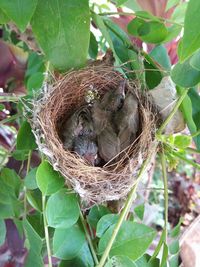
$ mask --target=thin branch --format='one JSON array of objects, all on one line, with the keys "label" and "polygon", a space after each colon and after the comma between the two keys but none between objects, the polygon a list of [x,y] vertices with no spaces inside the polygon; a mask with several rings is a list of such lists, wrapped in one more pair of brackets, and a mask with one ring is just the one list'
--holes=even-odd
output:
[{"label": "thin branch", "polygon": [[0,125],[3,125],[4,124],[12,121],[15,120],[20,117],[20,114],[16,114],[12,116],[6,118],[1,121],[0,120]]},{"label": "thin branch", "polygon": [[0,102],[18,102],[19,101],[21,97],[24,97],[22,96],[17,96],[13,94],[8,94],[4,93],[2,94],[1,92],[0,97]]},{"label": "thin branch", "polygon": [[190,89],[185,89],[182,94],[178,99],[175,105],[169,115],[166,119],[162,124],[158,130],[157,131],[157,135],[163,134],[161,133],[163,132],[165,128],[173,117],[177,111],[182,102],[187,94],[189,90]]},{"label": "thin branch", "polygon": [[167,245],[167,239],[168,233],[167,234],[168,217],[168,184],[167,177],[166,164],[166,160],[165,156],[164,151],[162,148],[161,157],[161,161],[162,171],[164,187],[164,206],[165,210],[164,227],[164,241]]},{"label": "thin branch", "polygon": [[93,245],[92,241],[88,232],[87,229],[86,223],[82,213],[80,209],[80,219],[83,226],[86,237],[87,240],[90,248],[90,250],[92,254],[95,264],[98,264],[99,262],[94,248]]},{"label": "thin branch", "polygon": [[194,149],[189,147],[187,149],[186,147],[186,151],[189,153],[194,154],[200,154],[200,150]]},{"label": "thin branch", "polygon": [[45,234],[45,238],[47,250],[48,260],[48,266],[50,267],[54,266],[52,264],[51,252],[50,245],[49,233],[48,230],[48,226],[45,212],[46,208],[46,197],[44,194],[42,197],[42,204],[43,220]]},{"label": "thin branch", "polygon": [[[99,16],[109,16],[116,15],[129,16],[133,16],[141,18],[145,18],[144,17],[136,13],[132,12],[101,12],[103,13],[98,13]],[[182,24],[169,19],[164,18],[156,16],[156,18],[163,22],[164,22],[177,25],[183,27],[185,26]],[[151,22],[151,18],[147,19],[147,18],[144,19],[148,21],[149,19]]]},{"label": "thin branch", "polygon": [[196,168],[200,170],[200,164],[197,163],[193,161],[186,158],[178,153],[174,151],[173,150],[172,154],[177,157],[189,164]]},{"label": "thin branch", "polygon": [[[27,210],[27,189],[25,185],[24,186],[24,213],[23,217],[24,219],[26,218]],[[28,174],[30,169],[30,165],[32,153],[31,149],[28,154],[27,166],[26,171],[26,175]]]},{"label": "thin branch", "polygon": [[198,131],[191,135],[192,137],[196,137],[196,136],[200,135],[200,128]]}]

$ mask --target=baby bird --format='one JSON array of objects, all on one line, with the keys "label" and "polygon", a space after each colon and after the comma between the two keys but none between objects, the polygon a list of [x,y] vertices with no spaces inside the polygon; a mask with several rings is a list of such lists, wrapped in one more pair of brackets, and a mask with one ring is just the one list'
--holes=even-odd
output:
[{"label": "baby bird", "polygon": [[97,139],[99,154],[102,159],[107,162],[109,161],[120,152],[120,144],[119,139],[117,135],[113,126],[112,119],[114,113],[122,108],[125,95],[125,86],[126,82],[123,79],[117,89],[111,89],[110,91],[106,92],[101,101],[97,102],[94,104],[92,116],[94,121],[95,131],[97,135]]},{"label": "baby bird", "polygon": [[97,164],[98,159],[97,155],[98,151],[97,145],[94,140],[93,140],[88,136],[80,135],[76,137],[75,136],[74,142],[73,151],[80,155],[81,156],[85,159],[93,166]]},{"label": "baby bird", "polygon": [[94,165],[98,150],[95,140],[96,139],[96,135],[94,129],[91,113],[91,112],[87,106],[82,106],[84,107],[79,108],[65,123],[63,128],[64,148],[75,152],[86,159],[91,165]]},{"label": "baby bird", "polygon": [[114,116],[114,123],[118,133],[118,137],[120,141],[120,151],[124,149],[128,146],[136,139],[136,135],[138,131],[139,125],[138,103],[137,98],[130,92],[128,92],[125,99],[124,104],[121,110],[118,111]]}]

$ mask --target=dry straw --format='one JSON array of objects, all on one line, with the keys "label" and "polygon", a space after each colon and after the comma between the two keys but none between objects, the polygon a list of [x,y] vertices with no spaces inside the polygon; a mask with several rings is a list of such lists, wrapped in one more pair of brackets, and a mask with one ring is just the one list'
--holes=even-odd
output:
[{"label": "dry straw", "polygon": [[64,149],[61,138],[61,134],[63,121],[82,105],[84,104],[84,96],[88,89],[92,87],[96,89],[101,97],[107,90],[117,87],[123,78],[122,74],[117,69],[102,62],[76,71],[72,71],[59,78],[54,78],[53,82],[44,85],[39,97],[35,98],[33,105],[31,123],[34,134],[40,151],[45,154],[55,170],[57,170],[66,178],[66,183],[74,189],[80,196],[83,202],[87,203],[87,205],[91,205],[95,203],[100,203],[111,200],[117,200],[126,196],[134,185],[139,169],[146,158],[155,136],[156,124],[155,111],[150,101],[140,89],[137,81],[129,81],[128,87],[137,97],[139,104],[140,128],[137,140],[118,155],[117,160],[108,163],[102,167],[94,167],[89,165],[84,159],[73,153]]}]

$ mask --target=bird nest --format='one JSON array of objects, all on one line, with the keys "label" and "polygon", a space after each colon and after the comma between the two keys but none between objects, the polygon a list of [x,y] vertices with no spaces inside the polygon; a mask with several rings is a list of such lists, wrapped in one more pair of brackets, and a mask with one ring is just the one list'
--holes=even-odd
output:
[{"label": "bird nest", "polygon": [[100,203],[111,200],[117,200],[126,196],[133,186],[137,177],[140,168],[150,151],[154,140],[156,125],[156,116],[154,108],[143,90],[143,94],[138,82],[130,79],[127,83],[127,87],[134,95],[138,101],[139,126],[136,139],[112,160],[100,166],[92,166],[82,157],[76,153],[65,148],[63,144],[62,135],[63,124],[78,108],[85,104],[86,94],[91,88],[95,88],[99,98],[101,99],[105,93],[113,88],[117,88],[124,79],[123,75],[115,68],[102,63],[102,64],[91,65],[83,69],[71,71],[66,74],[54,79],[53,82],[45,84],[40,94],[34,101],[33,113],[30,121],[40,151],[45,154],[55,170],[58,170],[64,177],[68,186],[72,187],[80,196],[83,202],[90,203],[86,205],[91,205],[95,203]]}]

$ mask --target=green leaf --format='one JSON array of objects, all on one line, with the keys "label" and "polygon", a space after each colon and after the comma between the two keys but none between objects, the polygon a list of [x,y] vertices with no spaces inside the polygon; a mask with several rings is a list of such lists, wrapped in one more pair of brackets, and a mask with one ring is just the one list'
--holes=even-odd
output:
[{"label": "green leaf", "polygon": [[0,246],[2,246],[4,244],[6,235],[6,228],[4,220],[0,219]]},{"label": "green leaf", "polygon": [[177,254],[179,251],[179,241],[177,240],[173,241],[169,246],[169,251],[171,255]]},{"label": "green leaf", "polygon": [[8,17],[3,11],[3,10],[0,9],[0,24],[4,24],[9,22],[9,18]]},{"label": "green leaf", "polygon": [[37,234],[42,238],[46,237],[45,236],[44,226],[43,217],[42,213],[35,211],[34,214],[31,214],[27,215],[27,219],[28,221],[31,225]]},{"label": "green leaf", "polygon": [[185,14],[187,7],[188,3],[187,2],[183,2],[181,3],[177,6],[172,14],[171,19],[171,20],[181,24],[184,22]]},{"label": "green leaf", "polygon": [[177,254],[172,256],[171,258],[170,256],[169,263],[169,267],[179,267],[180,266],[179,263],[179,253],[177,253]]},{"label": "green leaf", "polygon": [[167,3],[166,7],[166,11],[178,4],[180,3],[180,0],[168,0]]},{"label": "green leaf", "polygon": [[146,254],[143,255],[143,256],[136,261],[135,262],[136,266],[139,267],[158,267],[160,266],[160,262],[158,258],[155,258],[151,260],[149,259],[151,258],[150,255]]},{"label": "green leaf", "polygon": [[[196,133],[197,129],[197,125],[196,127],[193,117],[193,106],[190,97],[187,95],[182,102],[180,106],[180,109],[183,115],[189,129],[191,134],[192,134]],[[198,150],[199,148],[200,150],[200,137],[198,136],[199,137],[195,137],[194,140]],[[180,96],[185,88],[178,87],[177,85],[177,91]]]},{"label": "green leaf", "polygon": [[50,197],[47,202],[46,210],[46,214],[49,227],[50,226],[56,228],[68,228],[70,227],[78,221],[79,215],[80,212],[76,196],[75,194],[65,189],[61,189],[61,190],[50,196]]},{"label": "green leaf", "polygon": [[200,50],[199,50],[191,57],[189,62],[192,67],[199,71],[200,71]]},{"label": "green leaf", "polygon": [[36,190],[28,190],[27,193],[27,199],[31,206],[35,209],[40,212],[42,212],[42,195],[40,190],[38,189],[34,189]]},{"label": "green leaf", "polygon": [[189,88],[187,87],[192,87],[199,83],[200,81],[200,71],[195,70],[197,69],[192,68],[190,64],[189,65],[189,60],[188,60],[183,63],[177,63],[173,69],[171,73],[171,77],[175,84],[176,84],[182,87]]},{"label": "green leaf", "polygon": [[53,168],[47,161],[43,161],[39,166],[36,173],[36,178],[37,184],[43,195],[50,195],[56,192],[64,186],[64,178],[56,171]]},{"label": "green leaf", "polygon": [[28,92],[31,96],[35,91],[38,91],[42,86],[44,78],[44,74],[40,72],[37,72],[32,75],[31,75],[27,81],[27,86]]},{"label": "green leaf", "polygon": [[90,225],[94,228],[96,228],[97,224],[101,217],[102,217],[107,214],[110,214],[111,213],[109,209],[107,207],[100,205],[98,206],[93,206],[90,210],[88,216],[88,221]]},{"label": "green leaf", "polygon": [[15,213],[13,207],[9,202],[9,204],[3,203],[0,202],[0,219],[4,219],[11,218],[15,216]]},{"label": "green leaf", "polygon": [[41,255],[42,244],[42,240],[38,234],[36,232],[28,221],[29,220],[24,220],[23,223],[23,225],[25,232],[26,239],[28,243],[27,245],[28,245],[29,250],[27,258],[26,257],[25,267],[33,267],[31,266],[43,267],[43,261]]},{"label": "green leaf", "polygon": [[166,38],[168,33],[167,29],[163,23],[158,21],[146,21],[142,19],[138,18],[135,19],[134,19],[128,24],[127,28],[129,33],[135,36],[140,38],[143,41],[148,43],[152,43],[156,44],[160,43]]},{"label": "green leaf", "polygon": [[199,130],[200,128],[200,119],[199,121],[200,115],[200,96],[196,89],[195,88],[191,88],[188,93],[188,95],[190,98],[192,105],[192,116],[196,126],[197,130]]},{"label": "green leaf", "polygon": [[69,69],[82,67],[86,62],[88,52],[90,35],[90,18],[88,1],[86,0],[78,1],[80,0],[70,0],[66,1],[62,0],[49,0],[48,2],[44,1],[39,1],[31,23],[32,24],[32,28],[38,42],[49,60],[54,66],[55,68],[63,71]]},{"label": "green leaf", "polygon": [[129,0],[115,0],[114,2],[116,3],[117,7],[118,7],[122,5],[128,1]]},{"label": "green leaf", "polygon": [[6,190],[8,194],[11,193],[15,196],[18,197],[19,195],[21,184],[21,180],[20,178],[14,170],[8,168],[4,168],[1,173],[0,180],[0,184],[1,186],[5,185],[6,186]]},{"label": "green leaf", "polygon": [[37,168],[33,168],[26,176],[24,180],[24,185],[25,183],[26,188],[32,190],[37,188],[36,177]]},{"label": "green leaf", "polygon": [[32,16],[35,10],[37,4],[37,0],[15,0],[9,1],[5,0],[1,0],[0,2],[0,6],[9,18],[13,20],[22,32],[23,31],[24,31]]},{"label": "green leaf", "polygon": [[192,138],[191,136],[185,135],[176,135],[174,138],[174,144],[177,148],[181,149],[185,149],[186,148],[191,144]]},{"label": "green leaf", "polygon": [[119,216],[116,214],[107,214],[105,215],[98,221],[96,231],[96,236],[98,236],[100,238],[109,227],[114,224],[117,223]]},{"label": "green leaf", "polygon": [[141,221],[142,220],[143,220],[145,208],[144,203],[140,205],[138,205],[138,206],[134,208],[134,211]]},{"label": "green leaf", "polygon": [[168,247],[166,243],[163,243],[163,252],[161,262],[160,267],[165,267],[167,262],[168,254]]},{"label": "green leaf", "polygon": [[165,43],[169,42],[171,41],[177,37],[178,36],[182,29],[183,28],[179,25],[173,24],[175,25],[170,26],[167,28],[168,32],[168,33],[164,41],[162,42]]},{"label": "green leaf", "polygon": [[31,76],[37,72],[42,73],[45,71],[45,68],[43,56],[36,54],[38,53],[33,52],[31,53],[30,53],[28,58],[27,67],[25,74],[26,79],[27,78]]},{"label": "green leaf", "polygon": [[13,158],[14,158],[19,161],[22,161],[27,159],[29,154],[29,150],[15,150],[12,154]]},{"label": "green leaf", "polygon": [[200,46],[200,28],[199,30],[200,18],[199,14],[200,6],[200,1],[193,0],[189,0],[188,6],[186,12],[184,24],[184,33],[182,41],[182,47],[180,56],[180,60],[183,61],[185,60],[195,52]]},{"label": "green leaf", "polygon": [[125,256],[115,256],[110,259],[108,261],[105,266],[106,267],[137,267],[137,265],[131,260],[127,257]]},{"label": "green leaf", "polygon": [[170,231],[170,237],[174,238],[179,236],[180,232],[180,228],[183,221],[183,220],[182,216],[179,220],[178,224]]},{"label": "green leaf", "polygon": [[[120,229],[113,245],[110,252],[110,257],[117,255],[123,255],[128,257],[133,260],[135,260],[142,256],[145,252],[153,240],[156,234],[154,230],[150,228],[145,225],[136,223],[134,222],[127,221],[122,224],[122,225]],[[107,244],[111,237],[114,229],[115,225],[112,225],[104,234],[100,240],[99,242],[99,246],[98,248],[99,254],[102,254],[106,248]]]},{"label": "green leaf", "polygon": [[96,59],[98,52],[98,43],[93,33],[91,31],[90,33],[90,41],[89,50],[89,54],[92,59]]},{"label": "green leaf", "polygon": [[33,150],[37,148],[37,146],[35,142],[35,138],[32,132],[30,124],[26,121],[24,121],[21,126],[18,133],[17,138],[17,142],[16,146],[17,150]]},{"label": "green leaf", "polygon": [[73,225],[72,227],[64,229],[55,229],[55,231],[53,239],[53,248],[54,256],[58,257],[60,259],[68,260],[72,259],[77,256],[83,246],[85,242],[85,237],[83,232],[79,227],[78,225]]},{"label": "green leaf", "polygon": [[154,16],[150,13],[146,11],[142,11],[144,10],[140,11],[136,11],[135,13],[135,16],[140,18],[154,21],[158,21],[159,22],[160,21],[159,18],[158,18],[155,16]]},{"label": "green leaf", "polygon": [[59,267],[73,267],[71,266],[80,267],[94,267],[94,262],[89,248],[87,243],[86,241],[75,258],[71,260],[66,261],[66,260],[61,261]]},{"label": "green leaf", "polygon": [[148,89],[152,89],[156,87],[161,81],[163,77],[163,75],[158,67],[150,56],[146,54],[145,57],[144,63],[145,73],[145,77],[146,83],[148,87]]},{"label": "green leaf", "polygon": [[0,180],[0,218],[11,218],[14,216],[19,216],[21,209],[22,203],[18,200],[21,183],[21,181],[17,174],[16,175],[15,171],[7,168],[4,168],[1,173]]},{"label": "green leaf", "polygon": [[169,56],[168,55],[167,50],[164,45],[160,45],[156,46],[150,53],[150,56],[161,66],[165,69],[168,70],[172,69],[171,68],[171,65]]}]

